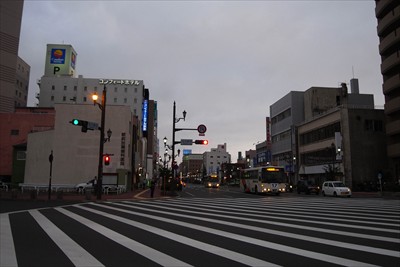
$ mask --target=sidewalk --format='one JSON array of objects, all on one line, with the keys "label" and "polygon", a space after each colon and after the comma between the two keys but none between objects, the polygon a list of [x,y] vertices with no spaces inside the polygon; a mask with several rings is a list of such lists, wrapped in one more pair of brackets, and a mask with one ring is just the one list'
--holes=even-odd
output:
[{"label": "sidewalk", "polygon": [[[23,194],[20,190],[14,191],[8,190],[10,191],[0,191],[0,200],[15,200],[48,201],[48,192],[41,192],[37,195],[35,191],[25,191]],[[114,193],[106,194],[102,194],[101,201],[107,201],[129,199],[151,199],[150,189],[136,189],[130,192],[126,192],[119,194]],[[82,194],[75,192],[52,192],[50,200],[65,201],[78,202],[97,201],[97,196],[91,193]],[[165,198],[174,196],[171,193],[167,192],[165,197],[162,190],[158,186],[155,189],[153,198]]]},{"label": "sidewalk", "polygon": [[[98,201],[96,196],[93,194],[79,194],[75,192],[65,192],[61,194],[53,192],[49,201],[47,192],[40,192],[37,196],[34,191],[21,193],[21,191],[0,191],[0,213],[11,212],[41,208],[48,207],[53,207],[76,204],[81,203]],[[150,195],[150,189],[137,189],[133,191],[120,194],[103,194],[101,201],[106,201],[129,200],[135,199],[139,200],[152,199]],[[154,193],[153,199],[171,198],[173,195],[170,191],[164,196],[163,192],[157,187]]]}]

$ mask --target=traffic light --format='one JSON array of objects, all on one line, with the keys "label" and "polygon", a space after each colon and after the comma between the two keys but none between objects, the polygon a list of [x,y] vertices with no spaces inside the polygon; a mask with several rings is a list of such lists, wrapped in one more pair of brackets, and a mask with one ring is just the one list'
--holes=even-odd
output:
[{"label": "traffic light", "polygon": [[104,154],[104,165],[109,165],[110,163],[110,156],[106,154],[105,156]]},{"label": "traffic light", "polygon": [[69,122],[72,124],[76,126],[81,126],[81,131],[83,132],[87,132],[88,128],[88,121],[81,120],[77,119],[73,119]]},{"label": "traffic light", "polygon": [[194,144],[195,142],[195,144],[204,145],[208,145],[208,140],[195,140]]}]

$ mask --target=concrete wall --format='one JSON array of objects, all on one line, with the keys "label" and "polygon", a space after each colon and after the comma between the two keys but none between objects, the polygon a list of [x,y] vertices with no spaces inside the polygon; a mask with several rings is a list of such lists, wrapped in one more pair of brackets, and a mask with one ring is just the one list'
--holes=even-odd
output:
[{"label": "concrete wall", "polygon": [[[54,131],[30,134],[28,138],[27,155],[25,178],[25,183],[38,183],[42,184],[48,182],[48,157],[52,149],[54,157],[53,166],[53,184],[74,184],[87,181],[97,176],[98,170],[99,149],[100,131],[96,130],[93,131],[89,130],[85,133],[81,132],[81,127],[72,125],[70,122],[73,118],[100,123],[101,112],[97,106],[60,104],[55,106],[56,112],[55,127]],[[110,141],[104,144],[104,154],[112,154],[110,166],[103,166],[103,173],[116,174],[118,169],[125,169],[130,172],[132,170],[130,154],[131,150],[131,144],[132,114],[128,106],[107,106],[106,109],[105,131],[112,129],[112,135]],[[123,143],[122,133],[125,133],[125,149],[122,149]]]}]

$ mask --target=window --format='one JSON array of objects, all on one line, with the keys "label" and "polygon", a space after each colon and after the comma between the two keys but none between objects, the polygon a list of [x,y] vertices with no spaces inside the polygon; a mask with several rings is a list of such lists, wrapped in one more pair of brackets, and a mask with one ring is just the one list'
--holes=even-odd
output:
[{"label": "window", "polygon": [[16,159],[19,160],[26,160],[26,151],[17,151]]},{"label": "window", "polygon": [[63,96],[63,102],[67,101],[66,100],[66,96]]},{"label": "window", "polygon": [[52,90],[55,90],[55,85],[52,85]]},{"label": "window", "polygon": [[83,102],[87,102],[87,98],[85,97],[83,97]]},{"label": "window", "polygon": [[51,101],[54,101],[54,96],[51,96]]},{"label": "window", "polygon": [[137,87],[135,87],[134,92],[137,93]]},{"label": "window", "polygon": [[74,91],[77,91],[77,86],[74,86]]},{"label": "window", "polygon": [[85,86],[84,89],[84,91],[87,91],[87,86]]},{"label": "window", "polygon": [[98,86],[94,87],[94,91],[97,92],[97,87]]},{"label": "window", "polygon": [[114,89],[114,92],[118,92],[118,88],[116,86]]},{"label": "window", "polygon": [[67,89],[67,86],[65,84],[64,86],[64,91],[68,90]]},{"label": "window", "polygon": [[17,129],[11,129],[11,131],[10,135],[15,136],[19,135],[19,130]]},{"label": "window", "polygon": [[124,90],[125,93],[127,93],[127,87],[125,87]]},{"label": "window", "polygon": [[136,105],[137,101],[137,98],[134,98],[134,102]]},{"label": "window", "polygon": [[124,102],[126,105],[127,101],[127,98],[124,98]]},{"label": "window", "polygon": [[114,103],[117,103],[117,98],[114,98]]}]

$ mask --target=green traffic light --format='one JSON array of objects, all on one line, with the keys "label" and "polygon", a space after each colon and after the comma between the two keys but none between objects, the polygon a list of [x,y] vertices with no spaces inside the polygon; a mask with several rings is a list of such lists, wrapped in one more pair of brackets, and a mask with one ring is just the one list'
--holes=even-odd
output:
[{"label": "green traffic light", "polygon": [[73,125],[79,125],[79,120],[77,119],[73,119],[72,122]]}]

